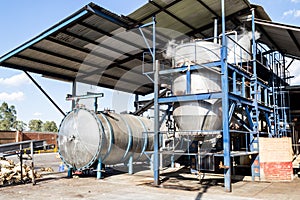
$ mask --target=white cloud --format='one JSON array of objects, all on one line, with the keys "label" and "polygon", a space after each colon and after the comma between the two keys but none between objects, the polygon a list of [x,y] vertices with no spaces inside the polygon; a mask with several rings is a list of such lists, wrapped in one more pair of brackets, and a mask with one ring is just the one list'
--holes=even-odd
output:
[{"label": "white cloud", "polygon": [[283,14],[283,16],[285,16],[292,15],[294,12],[294,10],[287,10],[289,11],[285,11]]},{"label": "white cloud", "polygon": [[22,92],[15,92],[8,94],[10,93],[3,92],[1,93],[0,94],[0,101],[20,101],[24,100],[24,93]]},{"label": "white cloud", "polygon": [[0,85],[7,86],[16,86],[14,87],[20,86],[22,85],[31,83],[29,78],[27,77],[25,73],[21,73],[7,78],[0,78]]},{"label": "white cloud", "polygon": [[300,0],[291,0],[292,3],[299,3],[300,1]]},{"label": "white cloud", "polygon": [[42,116],[42,113],[38,112],[36,112],[32,115],[37,116]]},{"label": "white cloud", "polygon": [[296,10],[294,14],[295,17],[300,17],[300,10]]},{"label": "white cloud", "polygon": [[296,18],[300,17],[300,10],[298,10],[292,9],[294,10],[289,10],[284,12],[283,15],[283,17],[290,16],[290,15]]}]

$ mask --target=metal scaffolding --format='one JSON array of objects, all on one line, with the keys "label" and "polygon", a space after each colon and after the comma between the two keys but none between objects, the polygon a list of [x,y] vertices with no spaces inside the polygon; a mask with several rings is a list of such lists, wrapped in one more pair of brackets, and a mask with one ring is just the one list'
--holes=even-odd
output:
[{"label": "metal scaffolding", "polygon": [[[203,159],[203,155],[223,156],[225,163],[219,166],[224,169],[224,181],[225,191],[231,192],[231,177],[234,158],[238,156],[251,155],[251,167],[252,181],[260,178],[259,155],[259,138],[262,134],[265,137],[280,137],[286,135],[288,122],[286,113],[287,107],[285,97],[283,90],[285,83],[283,76],[286,76],[285,68],[279,62],[278,57],[273,51],[263,50],[255,37],[255,11],[253,7],[251,10],[251,32],[252,52],[249,52],[234,41],[234,47],[241,50],[233,53],[239,55],[234,58],[234,62],[228,62],[228,41],[232,40],[226,31],[225,12],[225,5],[224,0],[221,0],[222,10],[222,32],[219,38],[219,41],[221,37],[220,60],[209,63],[201,64],[185,65],[175,68],[164,69],[155,58],[155,40],[156,36],[155,29],[155,16],[151,23],[144,25],[140,27],[141,32],[152,56],[154,91],[154,118],[155,125],[154,133],[155,139],[153,168],[154,172],[154,185],[160,184],[159,177],[159,160],[160,154],[171,154],[171,166],[174,166],[174,155],[178,154],[192,156],[197,156],[199,161]],[[222,153],[195,153],[173,150],[164,151],[158,149],[161,145],[159,139],[164,133],[159,130],[161,123],[159,112],[159,105],[163,104],[171,106],[176,102],[187,102],[207,100],[211,99],[222,99],[222,130],[213,130],[206,132],[198,129],[197,134],[215,134],[214,132],[219,131],[222,133],[223,147]],[[220,72],[222,89],[220,92],[191,94],[191,73],[196,70],[203,68],[211,69],[214,67],[220,67],[222,71]],[[166,76],[182,72],[186,73],[186,93],[178,96],[172,95],[165,97],[159,97],[160,76]],[[232,133],[243,135],[245,141],[244,150],[240,148],[233,152],[232,143]],[[153,39],[152,48],[148,43],[141,29],[146,26],[153,26]],[[266,69],[271,74],[270,81],[259,76],[257,67]],[[230,123],[233,117],[245,131],[230,129]],[[191,131],[182,131],[178,134],[185,135],[192,135]],[[247,53],[247,62],[243,61],[242,55]],[[257,53],[262,55],[258,60]],[[216,41],[215,36],[212,40]]]}]

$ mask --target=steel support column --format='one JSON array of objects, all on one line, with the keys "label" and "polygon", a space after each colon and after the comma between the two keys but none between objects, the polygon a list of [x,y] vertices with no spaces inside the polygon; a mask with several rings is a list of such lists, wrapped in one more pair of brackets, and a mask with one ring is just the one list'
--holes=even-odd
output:
[{"label": "steel support column", "polygon": [[[76,82],[75,79],[72,83],[72,95],[73,97],[76,96],[76,91],[77,87],[76,89],[77,84],[76,86]],[[73,110],[74,109],[76,105],[76,101],[74,100],[72,100],[72,104],[71,107],[72,105],[71,110]]]},{"label": "steel support column", "polygon": [[100,159],[98,160],[97,169],[97,179],[101,179],[102,177],[102,160]]},{"label": "steel support column", "polygon": [[228,78],[227,57],[227,46],[225,30],[226,30],[225,23],[225,4],[224,0],[221,0],[222,12],[222,38],[221,59],[221,69],[222,73],[221,77],[222,85],[222,107],[223,129],[223,138],[224,160],[224,179],[225,191],[230,192],[231,192],[232,188],[231,183],[231,170],[230,149],[230,142],[229,121],[229,94],[228,96],[229,90]]},{"label": "steel support column", "polygon": [[72,178],[73,176],[73,168],[69,167],[68,170],[67,176],[68,178]]},{"label": "steel support column", "polygon": [[158,101],[159,95],[159,63],[157,63],[155,53],[156,55],[156,30],[155,28],[156,24],[155,17],[153,17],[153,38],[152,53],[152,57],[154,73],[154,185],[158,185],[160,184],[159,177],[159,165],[160,167],[159,160],[159,105]]},{"label": "steel support column", "polygon": [[[250,91],[251,94],[253,99],[254,105],[251,112],[252,116],[253,125],[253,129],[250,133],[250,151],[259,151],[259,115],[260,111],[258,107],[258,102],[260,99],[260,88],[258,87],[256,57],[257,49],[256,45],[255,30],[255,12],[254,8],[251,9],[252,15],[252,49],[253,69],[253,74],[251,78],[251,82],[250,84],[252,88]],[[258,156],[252,158],[251,170],[252,174],[252,180],[254,181],[257,176],[260,180],[260,176],[259,155],[256,155]]]},{"label": "steel support column", "polygon": [[133,173],[133,156],[132,154],[129,158],[128,162],[127,166],[128,164],[128,174],[132,175]]}]

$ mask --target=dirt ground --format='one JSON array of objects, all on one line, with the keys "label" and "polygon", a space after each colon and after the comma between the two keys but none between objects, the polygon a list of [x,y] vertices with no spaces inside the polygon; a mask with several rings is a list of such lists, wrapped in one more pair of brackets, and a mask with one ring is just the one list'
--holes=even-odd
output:
[{"label": "dirt ground", "polygon": [[225,193],[223,185],[223,177],[220,175],[202,175],[201,180],[195,175],[185,173],[184,169],[181,168],[161,170],[162,184],[158,187],[152,186],[153,178],[152,170],[145,170],[137,172],[133,175],[115,169],[111,169],[109,173],[104,179],[98,180],[94,177],[79,177],[67,178],[67,172],[58,172],[60,161],[56,153],[48,153],[46,154],[39,154],[35,155],[35,165],[37,172],[42,167],[52,167],[55,172],[41,172],[43,176],[37,180],[37,184],[33,186],[31,183],[0,187],[0,199],[94,199],[163,199],[172,198],[172,200],[207,199],[264,199],[300,199],[300,179],[296,178],[291,182],[278,182],[274,183],[264,182],[240,181],[233,181],[231,193]]}]

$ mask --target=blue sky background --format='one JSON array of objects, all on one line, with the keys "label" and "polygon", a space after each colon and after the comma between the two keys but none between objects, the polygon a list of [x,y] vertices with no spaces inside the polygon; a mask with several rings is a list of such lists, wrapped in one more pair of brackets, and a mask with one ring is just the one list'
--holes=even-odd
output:
[{"label": "blue sky background", "polygon": [[[0,6],[1,10],[0,15],[0,56],[24,43],[76,11],[91,1],[89,0],[0,0]],[[0,103],[5,101],[11,105],[16,105],[18,120],[22,120],[26,123],[32,119],[40,119],[43,121],[51,120],[55,121],[58,125],[63,117],[38,89],[28,79],[23,72],[0,67]],[[251,3],[262,5],[273,21],[300,26],[300,0],[252,0]],[[70,102],[65,101],[66,94],[71,92],[71,84],[43,78],[39,75],[34,75],[34,77],[39,83],[49,94],[65,112],[69,111],[71,107]],[[148,1],[146,0],[94,0],[93,2],[117,14],[128,14]],[[294,80],[295,83],[300,84],[300,78]],[[293,73],[299,74],[294,66]],[[118,93],[120,98],[125,97],[122,93]],[[103,105],[107,108],[113,105]],[[110,94],[107,94],[105,98],[109,98]]]}]

